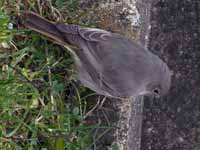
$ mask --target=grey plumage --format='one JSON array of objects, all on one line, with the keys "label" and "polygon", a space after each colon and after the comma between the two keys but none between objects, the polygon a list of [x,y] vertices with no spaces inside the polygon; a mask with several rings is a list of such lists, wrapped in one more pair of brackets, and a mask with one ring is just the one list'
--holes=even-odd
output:
[{"label": "grey plumage", "polygon": [[75,58],[75,62],[78,70],[78,75],[80,80],[84,85],[100,94],[116,97],[122,97],[135,96],[143,94],[156,93],[160,95],[163,95],[167,93],[170,87],[171,81],[171,77],[170,72],[168,67],[160,58],[141,46],[135,42],[123,36],[116,33],[112,33],[104,30],[93,28],[88,28],[76,25],[68,25],[60,23],[53,23],[48,21],[32,12],[25,12],[24,14],[26,21],[26,25],[30,28],[47,36],[57,41],[62,45],[74,45],[77,47],[72,47],[70,50],[73,54]]}]

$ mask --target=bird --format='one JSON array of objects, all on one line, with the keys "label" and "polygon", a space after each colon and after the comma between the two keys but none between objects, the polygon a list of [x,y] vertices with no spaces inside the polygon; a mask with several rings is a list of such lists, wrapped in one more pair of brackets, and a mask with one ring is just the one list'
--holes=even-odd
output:
[{"label": "bird", "polygon": [[24,11],[22,14],[24,18],[26,27],[46,36],[55,42],[67,48],[73,54],[78,77],[82,84],[98,94],[110,97],[118,98],[133,97],[141,95],[155,96],[159,97],[168,93],[171,85],[171,74],[168,65],[158,56],[154,54],[146,48],[138,43],[118,33],[111,32],[97,28],[91,28],[73,24],[67,24],[59,22],[53,22],[48,20],[34,12],[28,11]]}]

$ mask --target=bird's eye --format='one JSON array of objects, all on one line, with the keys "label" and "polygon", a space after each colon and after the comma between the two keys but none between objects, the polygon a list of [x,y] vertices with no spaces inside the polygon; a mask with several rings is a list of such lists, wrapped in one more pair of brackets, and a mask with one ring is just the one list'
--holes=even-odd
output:
[{"label": "bird's eye", "polygon": [[159,88],[155,88],[154,90],[153,88],[153,93],[157,94],[158,96],[160,93],[160,89]]}]

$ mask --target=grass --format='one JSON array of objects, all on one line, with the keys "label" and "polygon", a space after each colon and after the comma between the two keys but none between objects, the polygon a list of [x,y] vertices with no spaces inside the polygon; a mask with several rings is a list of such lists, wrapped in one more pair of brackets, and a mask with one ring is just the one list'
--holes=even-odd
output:
[{"label": "grass", "polygon": [[0,149],[12,150],[25,149],[31,150],[34,149],[44,149],[68,150],[91,149],[92,139],[90,131],[98,126],[88,124],[84,119],[87,108],[87,101],[83,98],[92,93],[79,84],[73,75],[75,71],[73,64],[73,59],[70,54],[61,47],[49,41],[44,37],[23,27],[22,21],[19,16],[21,10],[32,10],[41,14],[49,18],[57,18],[49,15],[50,14],[58,15],[65,12],[67,7],[68,15],[62,18],[71,23],[80,23],[78,18],[86,13],[77,8],[78,0],[55,0],[50,3],[39,3],[35,0],[20,1],[16,0],[4,0],[0,2]]}]

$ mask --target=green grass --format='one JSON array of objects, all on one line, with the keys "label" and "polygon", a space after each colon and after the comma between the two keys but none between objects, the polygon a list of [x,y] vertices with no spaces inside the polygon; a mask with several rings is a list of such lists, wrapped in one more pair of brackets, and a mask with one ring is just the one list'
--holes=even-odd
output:
[{"label": "green grass", "polygon": [[[73,64],[73,59],[69,53],[60,46],[48,41],[46,38],[25,28],[24,27],[19,17],[20,10],[31,10],[38,12],[38,7],[42,10],[43,16],[49,14],[43,10],[49,10],[51,4],[43,6],[38,6],[36,2],[33,0],[21,2],[13,0],[4,0],[0,5],[0,149],[12,150],[25,149],[31,150],[40,149],[53,149],[60,150],[65,149],[70,150],[89,149],[92,142],[90,132],[91,128],[95,128],[97,126],[88,125],[83,118],[86,112],[86,102],[82,97],[86,96],[91,93],[77,82],[77,80],[73,75],[75,71]],[[73,17],[78,1],[72,1],[72,0],[65,2],[61,0],[52,2],[52,6],[72,8],[71,9]]]},{"label": "green grass", "polygon": [[[54,21],[58,18],[68,23],[83,24],[86,26],[95,26],[95,23],[91,23],[91,20],[86,21],[82,18],[87,18],[87,12],[91,13],[89,9],[79,9],[78,0],[59,0],[45,1],[45,3],[40,3],[36,0],[2,0],[0,3],[0,149],[11,150],[25,149],[30,150],[40,149],[47,150],[90,150],[95,142],[105,135],[111,128],[106,125],[101,126],[84,119],[89,107],[90,109],[96,103],[95,98],[92,104],[87,104],[87,97],[93,93],[81,85],[78,80],[74,75],[76,71],[73,63],[73,59],[70,53],[62,47],[51,42],[43,36],[24,27],[23,20],[20,16],[20,10],[31,10]],[[105,132],[93,139],[91,133],[97,128],[105,128]],[[115,145],[108,149],[117,149]]]}]

